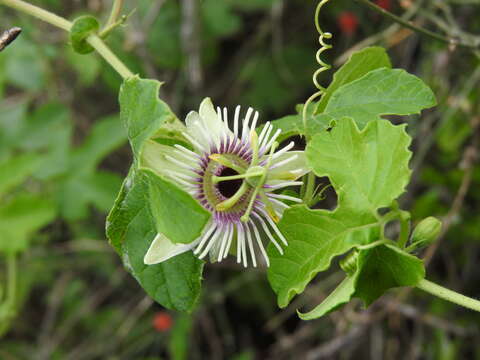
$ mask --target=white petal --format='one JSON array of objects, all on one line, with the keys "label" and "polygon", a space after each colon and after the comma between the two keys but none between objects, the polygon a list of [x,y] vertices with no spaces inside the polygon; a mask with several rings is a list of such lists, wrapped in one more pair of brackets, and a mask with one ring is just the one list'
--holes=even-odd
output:
[{"label": "white petal", "polygon": [[[290,173],[293,177],[291,180],[297,179],[302,176],[309,172],[306,161],[305,152],[303,151],[288,151],[273,159],[270,170],[268,172],[267,185],[269,180],[273,180],[277,179],[283,175],[281,174]],[[293,159],[290,161],[288,160]]]},{"label": "white petal", "polygon": [[303,181],[297,181],[277,180],[270,180],[265,184],[269,186],[268,187],[264,187],[264,191],[266,192],[270,192],[278,190],[285,187],[294,186],[298,186],[303,185]]},{"label": "white petal", "polygon": [[[224,136],[232,134],[222,119],[215,110],[210,98],[205,98],[200,105],[199,113],[194,112],[188,113],[186,121],[188,135],[201,145],[212,144],[218,145]],[[204,130],[200,132],[198,123],[199,121]]]},{"label": "white petal", "polygon": [[194,176],[196,175],[192,172],[198,169],[198,163],[191,161],[190,162],[182,158],[182,161],[174,160],[173,163],[170,159],[176,159],[178,156],[176,148],[158,143],[154,141],[147,141],[144,146],[141,157],[140,165],[151,169],[159,175],[167,177],[177,183],[177,177],[171,175],[173,174],[177,174],[181,177],[188,176]]},{"label": "white petal", "polygon": [[282,217],[285,209],[289,208],[290,207],[286,204],[278,200],[267,195],[272,206],[277,216]]},{"label": "white petal", "polygon": [[199,115],[204,119],[205,119],[214,120],[212,119],[218,120],[217,116],[218,116],[216,111],[210,98],[208,97],[201,102],[199,109]]},{"label": "white petal", "polygon": [[144,263],[147,265],[151,265],[160,263],[180,254],[190,250],[195,246],[198,241],[196,239],[194,242],[187,244],[173,243],[163,234],[159,232],[151,244],[144,258]]}]

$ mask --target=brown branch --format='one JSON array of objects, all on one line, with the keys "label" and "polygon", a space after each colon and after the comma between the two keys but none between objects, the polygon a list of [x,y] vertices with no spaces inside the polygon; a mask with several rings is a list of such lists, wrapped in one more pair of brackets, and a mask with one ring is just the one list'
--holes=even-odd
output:
[{"label": "brown branch", "polygon": [[0,51],[2,51],[9,45],[19,36],[22,31],[22,29],[18,27],[14,27],[10,29],[5,31],[4,31],[0,37]]}]

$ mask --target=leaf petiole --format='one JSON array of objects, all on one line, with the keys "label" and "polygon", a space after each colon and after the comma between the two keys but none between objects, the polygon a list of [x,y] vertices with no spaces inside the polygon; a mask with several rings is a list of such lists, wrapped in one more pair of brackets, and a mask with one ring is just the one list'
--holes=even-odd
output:
[{"label": "leaf petiole", "polygon": [[463,295],[443,287],[439,285],[425,279],[423,279],[415,286],[418,288],[433,295],[456,304],[475,311],[480,312],[480,301]]}]

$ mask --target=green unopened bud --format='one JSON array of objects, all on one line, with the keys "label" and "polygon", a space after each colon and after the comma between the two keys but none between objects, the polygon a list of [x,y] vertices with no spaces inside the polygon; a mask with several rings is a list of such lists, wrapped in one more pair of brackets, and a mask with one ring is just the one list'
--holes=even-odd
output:
[{"label": "green unopened bud", "polygon": [[410,248],[411,250],[416,249],[427,246],[435,241],[440,233],[442,225],[441,221],[434,217],[427,217],[420,222],[415,228],[412,235]]},{"label": "green unopened bud", "polygon": [[355,249],[351,252],[345,257],[340,261],[340,266],[345,273],[349,276],[353,276],[355,273],[357,269],[357,263],[359,252]]}]

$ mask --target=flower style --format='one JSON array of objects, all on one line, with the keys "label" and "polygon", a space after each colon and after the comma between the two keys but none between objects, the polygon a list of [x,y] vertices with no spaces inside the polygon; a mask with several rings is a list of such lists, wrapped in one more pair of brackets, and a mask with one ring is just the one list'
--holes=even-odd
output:
[{"label": "flower style", "polygon": [[236,107],[233,122],[233,131],[229,129],[227,108],[214,110],[211,100],[207,97],[200,105],[199,113],[191,111],[186,118],[186,127],[182,134],[191,144],[192,150],[178,144],[173,147],[150,141],[145,148],[143,156],[144,165],[151,168],[183,188],[207,210],[212,214],[200,237],[188,244],[173,243],[161,233],[157,234],[144,258],[145,264],[156,264],[191,249],[201,260],[209,253],[211,261],[219,261],[226,258],[232,247],[236,247],[237,262],[248,266],[248,252],[254,267],[258,265],[254,249],[259,248],[268,267],[269,260],[261,237],[262,233],[283,253],[280,242],[287,246],[287,241],[276,225],[284,210],[289,206],[282,201],[302,202],[299,198],[273,192],[284,187],[303,184],[297,179],[307,173],[304,151],[290,151],[294,145],[293,141],[277,151],[279,145],[276,141],[282,130],[277,130],[272,136],[273,126],[267,122],[258,136],[255,130],[259,114],[249,107],[242,122],[242,131],[239,130],[240,114],[240,106]]}]

